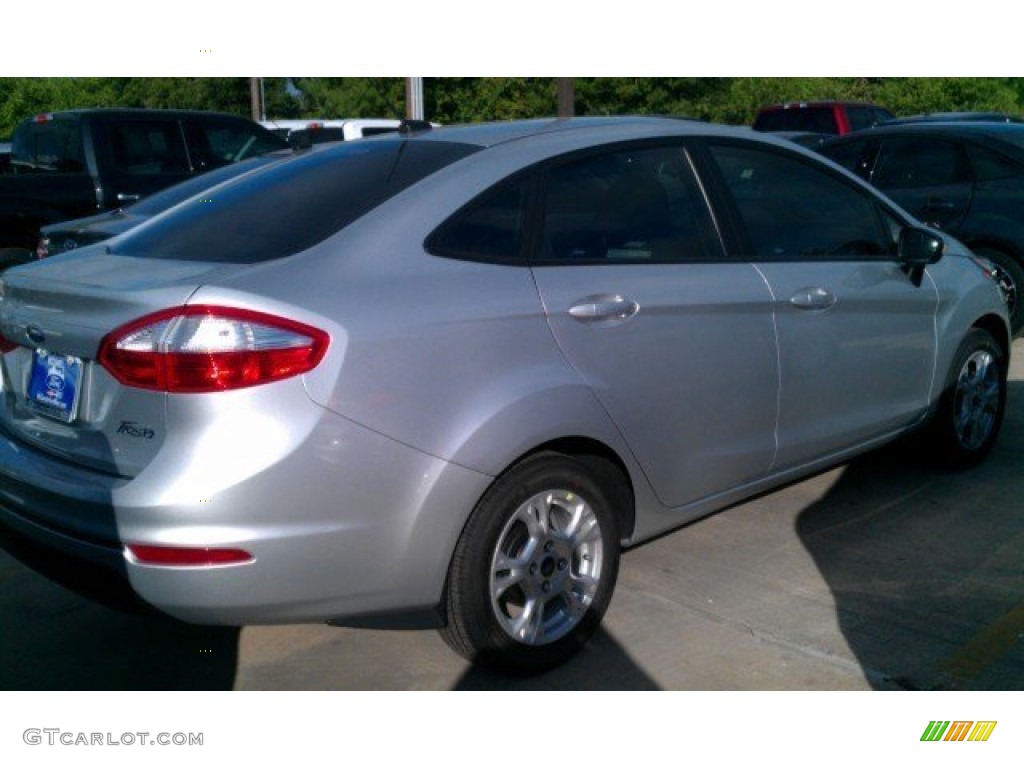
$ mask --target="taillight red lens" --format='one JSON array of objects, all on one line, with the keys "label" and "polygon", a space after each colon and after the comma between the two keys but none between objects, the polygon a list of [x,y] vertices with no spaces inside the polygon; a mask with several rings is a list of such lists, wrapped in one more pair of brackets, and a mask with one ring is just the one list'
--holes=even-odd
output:
[{"label": "taillight red lens", "polygon": [[326,352],[330,338],[325,332],[307,325],[264,313],[234,308],[200,305],[153,313],[121,327],[105,337],[100,345],[99,362],[123,385],[169,392],[192,393],[214,392],[254,386],[302,374],[316,368]]},{"label": "taillight red lens", "polygon": [[0,335],[0,354],[5,354],[15,349],[18,345],[13,342],[8,340],[4,336]]},{"label": "taillight red lens", "polygon": [[125,548],[135,562],[146,565],[189,567],[203,567],[250,562],[255,558],[245,550],[226,548],[185,547],[127,544]]}]

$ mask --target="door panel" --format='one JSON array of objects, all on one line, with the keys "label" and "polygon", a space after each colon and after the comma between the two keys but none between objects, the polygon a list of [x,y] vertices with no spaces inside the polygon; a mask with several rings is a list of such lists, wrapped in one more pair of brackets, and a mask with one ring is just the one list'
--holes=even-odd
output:
[{"label": "door panel", "polygon": [[771,287],[778,339],[781,379],[776,470],[818,459],[914,421],[927,405],[934,363],[937,295],[929,279],[917,285],[895,261],[895,239],[902,226],[873,195],[827,169],[791,153],[736,143],[708,147],[718,180],[739,228],[738,248],[755,263]]},{"label": "door panel", "polygon": [[609,150],[548,169],[542,177],[542,210],[532,257],[534,275],[555,339],[568,360],[591,387],[627,441],[660,499],[668,506],[682,505],[763,476],[771,465],[775,450],[778,372],[770,294],[762,277],[750,264],[727,262],[686,153],[678,146]]},{"label": "door panel", "polygon": [[[859,443],[912,422],[927,407],[934,361],[934,318],[938,299],[929,280],[916,287],[900,266],[892,262],[867,260],[826,263],[763,263],[758,265],[773,288],[782,374],[782,396],[780,400],[778,468],[783,469]],[[819,291],[832,299],[815,307],[800,306],[807,294]]]},{"label": "door panel", "polygon": [[[778,373],[770,297],[764,281],[750,264],[679,264],[675,265],[541,267],[533,270],[557,344],[591,387],[626,439],[663,504],[679,506],[764,475],[771,465],[775,449]],[[617,296],[638,306],[632,315],[588,323],[575,317],[572,308],[592,303],[596,296]]]}]

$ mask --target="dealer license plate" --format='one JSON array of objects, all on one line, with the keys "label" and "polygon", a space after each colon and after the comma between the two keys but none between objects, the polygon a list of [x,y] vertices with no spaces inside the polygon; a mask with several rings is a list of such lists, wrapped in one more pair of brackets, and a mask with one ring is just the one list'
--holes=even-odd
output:
[{"label": "dealer license plate", "polygon": [[79,358],[49,353],[38,348],[33,355],[32,367],[27,394],[28,404],[35,410],[47,416],[66,422],[71,422],[75,418],[78,404],[83,365]]}]

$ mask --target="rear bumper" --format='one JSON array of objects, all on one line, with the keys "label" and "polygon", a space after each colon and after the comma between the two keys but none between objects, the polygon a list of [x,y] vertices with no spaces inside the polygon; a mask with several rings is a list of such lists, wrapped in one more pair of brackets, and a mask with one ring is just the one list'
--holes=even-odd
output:
[{"label": "rear bumper", "polygon": [[[98,564],[126,575],[134,591],[148,603],[177,618],[197,623],[230,625],[321,621],[387,624],[390,616],[433,608],[440,601],[450,558],[466,518],[492,478],[422,453],[313,405],[300,436],[293,435],[273,459],[246,473],[236,463],[217,473],[207,460],[184,461],[172,440],[136,479],[115,478],[56,459],[0,433],[0,522],[52,552]],[[242,548],[253,555],[252,563],[206,567],[162,567],[138,564],[124,557],[124,543]],[[211,480],[231,476],[228,486]],[[238,460],[229,450],[224,461]],[[250,431],[246,440],[260,439]],[[362,617],[382,616],[382,622]]]}]

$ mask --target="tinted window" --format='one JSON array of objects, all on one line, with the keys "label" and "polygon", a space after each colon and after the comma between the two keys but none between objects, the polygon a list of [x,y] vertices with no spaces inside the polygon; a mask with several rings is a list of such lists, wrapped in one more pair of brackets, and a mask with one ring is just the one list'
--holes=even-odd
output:
[{"label": "tinted window", "polygon": [[788,260],[832,258],[844,259],[882,256],[892,251],[892,236],[885,228],[874,200],[871,196],[827,172],[799,159],[760,149],[735,146],[717,146],[710,149],[734,201],[756,257],[774,260]]},{"label": "tinted window", "polygon": [[11,162],[12,170],[16,173],[34,173],[38,172],[67,173],[83,172],[85,168],[79,120],[59,119],[45,122],[21,124],[13,136]]},{"label": "tinted window", "polygon": [[164,210],[225,181],[261,167],[280,158],[276,157],[259,158],[228,166],[192,177],[187,180],[169,187],[143,199],[130,207],[132,213],[139,215],[154,215]]},{"label": "tinted window", "polygon": [[959,145],[952,141],[922,137],[889,138],[882,142],[871,180],[875,185],[883,189],[907,189],[967,182],[971,180],[967,164]]},{"label": "tinted window", "polygon": [[443,167],[478,150],[475,146],[442,142],[382,139],[371,142],[352,142],[301,157],[241,179],[214,194],[209,201],[194,200],[137,228],[114,244],[115,252],[146,257],[240,263],[253,263],[283,257],[311,247],[335,233],[396,194]]},{"label": "tinted window", "polygon": [[111,124],[109,133],[113,168],[119,172],[134,175],[147,175],[163,173],[186,173],[190,170],[179,125],[176,121],[132,121]]},{"label": "tinted window", "polygon": [[281,141],[260,126],[242,121],[190,120],[189,125],[189,150],[193,157],[193,163],[201,170],[211,169],[287,147],[286,143]]},{"label": "tinted window", "polygon": [[754,124],[755,129],[763,131],[799,131],[835,134],[839,132],[835,121],[832,107],[824,106],[773,110],[760,114]]},{"label": "tinted window", "polygon": [[664,262],[707,261],[722,256],[713,237],[710,218],[696,184],[686,155],[680,147],[658,147],[615,151],[552,167],[547,174],[539,259],[546,262]]},{"label": "tinted window", "polygon": [[479,197],[442,226],[428,241],[427,249],[437,255],[463,259],[494,262],[513,263],[519,260],[529,187],[529,177],[524,177],[501,184]]},{"label": "tinted window", "polygon": [[835,144],[831,144],[820,149],[820,153],[848,170],[863,176],[864,170],[861,165],[860,161],[865,149],[866,141],[852,141]]},{"label": "tinted window", "polygon": [[872,108],[866,107],[861,107],[851,106],[847,108],[847,114],[850,125],[850,129],[853,131],[859,130],[873,126],[876,121],[875,112]]},{"label": "tinted window", "polygon": [[967,150],[976,181],[984,182],[1018,178],[1024,175],[1024,169],[1019,162],[1006,156],[973,144],[967,144]]}]

